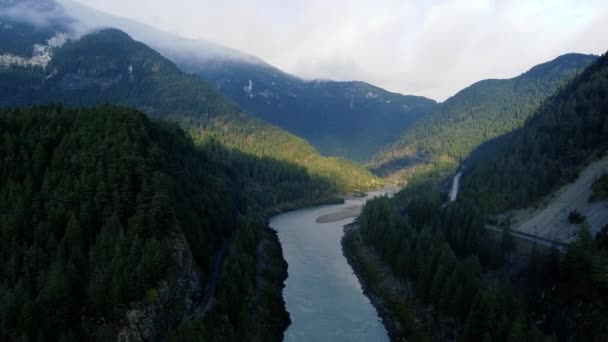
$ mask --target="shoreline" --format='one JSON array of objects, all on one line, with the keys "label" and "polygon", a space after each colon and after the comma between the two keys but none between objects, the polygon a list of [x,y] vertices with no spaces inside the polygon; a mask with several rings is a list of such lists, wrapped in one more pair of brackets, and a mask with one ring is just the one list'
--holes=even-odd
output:
[{"label": "shoreline", "polygon": [[[319,216],[315,221],[322,224],[325,223],[329,223],[339,221],[350,218],[355,218],[359,216],[363,208],[364,204],[359,205],[353,205],[339,210],[334,212]],[[352,192],[350,193],[343,193],[339,196],[345,201],[348,200],[365,198],[369,196],[369,193],[359,192]],[[400,188],[390,186],[386,186],[381,189],[387,190],[387,194],[393,194]]]},{"label": "shoreline", "polygon": [[[280,335],[282,340],[285,333],[291,324],[291,318],[286,306],[283,295],[283,290],[287,279],[289,275],[288,269],[288,265],[283,255],[283,250],[275,230],[269,227],[269,220],[274,216],[301,209],[333,204],[344,204],[346,200],[363,198],[368,197],[368,192],[343,192],[335,195],[315,200],[299,201],[289,203],[269,209],[265,210],[264,216],[266,221],[266,229],[273,232],[271,240],[272,244],[278,247],[279,255],[274,255],[279,257],[281,262],[286,266],[285,271],[281,270],[280,279],[275,279],[276,283],[280,288],[280,309],[276,308],[275,314],[286,317],[287,324],[284,326]],[[358,217],[362,209],[362,206],[353,206],[334,213],[327,214],[317,218],[317,223],[327,223],[342,220],[347,218]],[[344,236],[341,241],[341,249],[350,267],[354,270],[354,268],[351,261],[344,251]],[[387,331],[390,341],[394,340],[386,326],[383,318],[381,317],[383,325]],[[355,272],[361,286],[365,287],[359,275]],[[378,310],[376,305],[372,300],[372,305]],[[275,296],[279,288],[275,287]],[[364,292],[365,297],[370,298],[368,294]]]},{"label": "shoreline", "polygon": [[358,217],[362,210],[362,206],[352,206],[350,207],[344,208],[338,211],[322,215],[316,218],[316,223],[329,223],[355,217]]},{"label": "shoreline", "polygon": [[380,283],[381,271],[373,261],[363,255],[363,243],[359,234],[357,224],[344,225],[344,235],[341,241],[342,251],[358,280],[365,296],[370,300],[383,324],[391,341],[401,341],[424,342],[433,341],[432,334],[427,331],[425,325],[415,317],[414,309],[405,297]]}]

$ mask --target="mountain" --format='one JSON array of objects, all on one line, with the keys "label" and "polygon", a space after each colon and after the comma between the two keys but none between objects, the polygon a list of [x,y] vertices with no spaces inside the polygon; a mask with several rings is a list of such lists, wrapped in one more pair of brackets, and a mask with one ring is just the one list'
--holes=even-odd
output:
[{"label": "mountain", "polygon": [[360,161],[368,161],[374,153],[393,142],[401,132],[427,113],[435,106],[435,102],[424,97],[408,96],[390,92],[363,82],[338,82],[326,80],[307,81],[290,75],[265,63],[246,60],[197,60],[189,56],[177,56],[172,58],[179,65],[186,70],[199,75],[251,113],[306,139],[324,154],[331,155],[339,155]]},{"label": "mountain", "polygon": [[399,139],[390,148],[375,156],[372,165],[378,174],[386,174],[421,163],[445,163],[453,165],[464,159],[478,146],[485,141],[509,132],[521,126],[544,100],[596,59],[595,55],[567,54],[548,62],[536,66],[519,76],[511,79],[498,79],[480,81],[462,90],[444,102],[434,111],[405,130]]},{"label": "mountain", "polygon": [[[509,210],[533,205],[541,209],[551,206],[558,200],[577,200],[577,194],[590,193],[595,195],[582,200],[586,202],[598,202],[605,210],[606,198],[598,197],[605,177],[598,176],[591,190],[582,188],[571,190],[571,186],[579,185],[579,173],[599,163],[605,163],[608,149],[608,55],[604,54],[570,82],[546,100],[523,126],[510,134],[485,144],[473,153],[465,163],[465,168],[462,175],[459,202],[468,203],[469,209],[486,215],[502,213]],[[544,256],[540,250],[533,250],[526,273],[528,278],[527,284],[529,315],[537,320],[537,326],[561,341],[576,340],[601,341],[608,332],[605,325],[608,312],[608,303],[606,299],[608,260],[607,227],[592,227],[578,211],[570,211],[566,219],[576,234],[562,256]],[[558,203],[555,214],[559,215],[570,207],[571,203]],[[538,232],[547,232],[561,228],[540,226]]]},{"label": "mountain", "polygon": [[520,208],[533,204],[556,188],[574,180],[583,167],[608,150],[608,55],[603,55],[590,66],[544,103],[521,128],[507,135],[484,144],[465,161],[466,169],[461,179],[462,196],[473,199],[489,213],[499,213],[505,210]]},{"label": "mountain", "polygon": [[[497,214],[531,205],[541,208],[556,200],[579,200],[580,194],[587,194],[583,201],[596,201],[606,211],[606,176],[596,173],[596,181],[590,181],[586,171],[591,167],[608,165],[608,54],[604,54],[561,86],[530,113],[521,127],[484,143],[462,161],[460,188],[456,201],[449,203],[440,177],[413,178],[404,189],[391,198],[381,197],[367,202],[355,227],[346,232],[343,242],[345,254],[352,262],[367,291],[380,305],[384,315],[399,323],[389,326],[397,336],[420,336],[420,340],[505,341],[603,341],[607,335],[608,303],[606,293],[608,286],[608,226],[590,228],[589,220],[576,211],[564,215],[560,212],[570,207],[571,203],[561,203],[551,212],[566,219],[576,232],[575,237],[568,236],[569,245],[554,245],[551,241],[534,238],[536,231],[529,231],[526,238],[511,233],[512,223],[509,217],[497,221]],[[551,63],[527,72],[527,77],[543,76],[556,65]],[[571,190],[582,169],[586,188]],[[400,295],[402,283],[410,284],[407,296]],[[557,228],[550,226],[537,226],[539,232]],[[555,221],[537,220],[538,224]],[[379,269],[384,276],[379,280]]]},{"label": "mountain", "polygon": [[[62,33],[71,31],[70,25],[71,19],[67,17],[62,7],[52,0],[44,1],[31,1],[1,0],[0,5],[0,55],[0,65],[5,65],[10,62],[14,63],[19,62],[26,64],[32,59],[36,64],[46,63],[48,55],[47,42]],[[35,13],[46,13],[38,18]]]},{"label": "mountain", "polygon": [[[377,186],[378,182],[370,173],[353,163],[340,158],[324,158],[305,141],[244,112],[234,103],[196,76],[184,73],[168,60],[142,43],[136,42],[123,32],[115,29],[107,29],[88,34],[78,39],[72,40],[58,29],[51,26],[32,48],[30,56],[16,57],[7,50],[0,50],[0,106],[9,107],[56,102],[61,102],[71,106],[89,106],[107,102],[135,107],[153,116],[180,122],[191,134],[201,141],[210,136],[230,147],[235,147],[258,156],[266,156],[288,161],[307,167],[312,174],[330,179],[341,189],[361,189]],[[19,40],[19,36],[9,24],[2,28],[3,35],[11,40]],[[37,29],[34,25],[22,24],[33,32]]]},{"label": "mountain", "polygon": [[435,102],[426,98],[393,93],[363,82],[337,82],[325,80],[306,81],[286,73],[253,56],[208,41],[187,39],[141,24],[95,11],[68,0],[62,0],[69,14],[84,23],[98,23],[92,26],[105,26],[119,28],[158,51],[186,71],[200,76],[238,104],[243,109],[308,141],[324,155],[342,156],[359,161],[369,161],[372,155],[393,142],[403,130],[434,107]]},{"label": "mountain", "polygon": [[311,177],[303,167],[229,150],[214,142],[196,147],[191,138],[174,124],[149,119],[145,114],[132,109],[107,105],[85,109],[67,109],[59,104],[41,107],[0,110],[1,139],[0,190],[0,339],[5,341],[26,340],[116,340],[118,336],[128,340],[163,340],[185,320],[199,317],[195,314],[212,299],[220,303],[206,310],[204,322],[197,322],[199,337],[210,340],[241,341],[246,339],[279,341],[289,321],[281,295],[286,270],[277,237],[266,225],[266,210],[278,206],[317,200],[331,187],[326,181]]}]

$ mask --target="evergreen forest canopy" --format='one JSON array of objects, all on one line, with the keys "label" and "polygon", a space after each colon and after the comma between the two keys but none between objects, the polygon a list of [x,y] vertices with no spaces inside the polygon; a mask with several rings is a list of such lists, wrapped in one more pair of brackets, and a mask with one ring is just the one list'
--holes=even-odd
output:
[{"label": "evergreen forest canopy", "polygon": [[[541,105],[523,127],[510,134],[490,142],[479,148],[466,163],[466,169],[462,178],[462,197],[475,201],[476,205],[488,213],[499,213],[509,209],[520,208],[537,202],[556,188],[574,180],[585,165],[604,154],[608,148],[608,55],[603,55],[595,62]],[[595,192],[601,193],[599,182]]]},{"label": "evergreen forest canopy", "polygon": [[[0,174],[3,180],[0,190],[0,254],[2,261],[0,268],[0,339],[5,340],[73,340],[110,338],[114,333],[111,323],[122,319],[130,303],[135,301],[154,302],[159,281],[169,279],[176,268],[175,248],[170,241],[184,235],[199,268],[203,282],[209,281],[213,256],[229,237],[235,241],[226,267],[233,272],[224,272],[219,294],[228,293],[237,304],[218,306],[211,315],[207,336],[221,336],[226,325],[246,327],[241,312],[247,308],[247,297],[255,283],[255,267],[241,269],[244,261],[255,262],[258,241],[264,232],[264,217],[253,213],[285,205],[296,206],[325,197],[329,186],[325,180],[312,177],[302,167],[266,158],[261,159],[226,149],[211,141],[201,148],[195,146],[190,138],[174,124],[151,121],[142,113],[122,107],[105,106],[88,109],[68,109],[57,105],[0,112],[2,134]],[[239,337],[248,332],[235,329],[233,333]]]},{"label": "evergreen forest canopy", "polygon": [[[169,318],[154,322],[152,340],[189,341],[280,340],[290,321],[281,294],[287,270],[277,238],[266,224],[267,214],[334,200],[338,190],[371,189],[381,182],[349,159],[323,157],[306,141],[250,115],[197,76],[186,74],[158,53],[120,31],[111,29],[90,34],[54,50],[48,66],[0,65],[0,108],[0,132],[0,340],[74,341],[83,340],[115,340],[133,307],[162,307]],[[423,162],[407,188],[392,198],[370,199],[344,245],[345,253],[352,253],[354,237],[369,246],[395,277],[413,291],[416,302],[433,321],[421,324],[408,307],[395,307],[411,340],[427,341],[426,334],[463,341],[604,341],[608,325],[608,226],[593,238],[584,225],[584,217],[572,217],[580,226],[579,239],[563,253],[534,247],[528,261],[512,268],[513,237],[506,228],[499,241],[490,238],[484,227],[489,216],[535,202],[576,177],[582,167],[608,149],[608,57],[569,54],[535,67],[515,79],[479,81],[437,106],[430,100],[387,93],[362,82],[298,82],[288,77],[280,80],[282,105],[265,102],[264,90],[242,89],[245,73],[260,72],[256,79],[266,87],[280,79],[269,75],[279,70],[220,64],[208,79],[216,83],[231,79],[240,80],[224,88],[241,106],[291,131],[299,130],[324,150],[363,159],[388,141],[369,133],[385,128],[388,137],[409,126],[399,140],[372,164],[382,174]],[[30,58],[32,44],[42,44],[67,28],[59,21],[44,29],[16,23],[0,26],[0,53]],[[441,182],[442,173],[465,161],[458,201],[447,205]],[[335,120],[349,125],[325,127],[336,137],[314,136],[307,112],[322,116],[336,113]],[[592,201],[606,200],[608,176],[602,175],[592,185]],[[347,151],[342,142],[359,133],[361,139]],[[370,111],[379,111],[374,124],[367,123]],[[284,99],[292,91],[298,90],[298,101]],[[183,265],[191,256],[193,267]]]},{"label": "evergreen forest canopy", "polygon": [[122,31],[107,29],[83,37],[54,50],[54,56],[47,67],[10,67],[0,69],[0,107],[11,107],[58,102],[71,106],[92,106],[106,102],[124,105],[140,109],[153,116],[177,122],[199,140],[208,135],[229,147],[234,147],[261,157],[266,156],[302,165],[315,175],[326,177],[340,190],[365,189],[379,186],[379,182],[370,172],[345,159],[323,157],[305,141],[243,112],[239,107],[196,76],[186,74],[155,51],[140,43],[134,41]]},{"label": "evergreen forest canopy", "polygon": [[[455,333],[458,341],[602,341],[608,333],[606,329],[608,310],[606,273],[608,269],[607,226],[593,238],[583,222],[580,226],[579,238],[562,255],[554,248],[548,251],[535,245],[524,269],[514,273],[511,254],[514,248],[513,238],[506,228],[499,240],[490,238],[484,227],[489,215],[535,202],[556,188],[574,179],[582,167],[606,151],[608,132],[608,55],[605,54],[544,102],[520,129],[483,145],[466,161],[457,202],[445,206],[446,198],[436,177],[421,177],[391,199],[383,198],[368,201],[359,219],[361,238],[371,246],[397,277],[406,282],[413,280],[416,302],[432,305],[434,317],[440,316],[441,325],[427,321],[426,326],[440,336]],[[601,194],[605,176],[601,176],[594,185],[594,194]]]},{"label": "evergreen forest canopy", "polygon": [[376,156],[372,166],[378,174],[388,174],[398,170],[422,163],[441,164],[450,164],[452,168],[465,159],[478,146],[484,142],[509,132],[521,126],[544,100],[596,59],[594,55],[568,54],[559,57],[552,61],[538,65],[527,72],[515,78],[502,80],[486,80],[478,82],[464,89],[438,106],[432,113],[422,118],[405,130],[401,136],[393,146]]}]

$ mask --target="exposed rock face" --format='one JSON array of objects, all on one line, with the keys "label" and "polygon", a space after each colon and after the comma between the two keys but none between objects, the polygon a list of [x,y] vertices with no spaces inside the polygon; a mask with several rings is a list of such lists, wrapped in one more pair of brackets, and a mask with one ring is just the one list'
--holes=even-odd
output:
[{"label": "exposed rock face", "polygon": [[145,299],[140,302],[132,303],[126,314],[126,321],[122,322],[118,330],[118,341],[160,341],[164,339],[166,332],[175,327],[185,318],[193,312],[202,295],[203,285],[199,269],[195,262],[188,243],[183,233],[176,233],[170,240],[174,264],[167,279],[159,283],[157,288],[149,290],[146,294]]}]

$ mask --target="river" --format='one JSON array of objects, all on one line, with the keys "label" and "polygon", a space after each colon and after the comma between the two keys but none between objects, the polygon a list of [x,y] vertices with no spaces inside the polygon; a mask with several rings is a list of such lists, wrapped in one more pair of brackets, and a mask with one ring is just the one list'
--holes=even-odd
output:
[{"label": "river", "polygon": [[353,221],[354,217],[344,217],[355,215],[367,199],[381,194],[394,192],[392,189],[368,193],[368,197],[347,199],[343,205],[328,205],[298,210],[273,217],[270,221],[270,227],[276,230],[283,250],[283,254],[288,264],[288,275],[283,294],[292,322],[285,334],[284,341],[388,341],[388,335],[369,299],[363,293],[360,283],[343,255],[340,242],[343,235],[343,226]]}]

